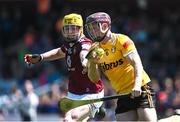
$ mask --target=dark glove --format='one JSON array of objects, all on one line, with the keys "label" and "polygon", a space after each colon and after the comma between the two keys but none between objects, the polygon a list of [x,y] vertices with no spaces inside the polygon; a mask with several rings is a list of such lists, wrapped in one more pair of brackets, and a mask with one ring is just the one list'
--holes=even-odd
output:
[{"label": "dark glove", "polygon": [[35,64],[40,62],[40,60],[41,62],[43,58],[42,57],[40,54],[26,54],[24,57],[24,61],[28,64]]}]

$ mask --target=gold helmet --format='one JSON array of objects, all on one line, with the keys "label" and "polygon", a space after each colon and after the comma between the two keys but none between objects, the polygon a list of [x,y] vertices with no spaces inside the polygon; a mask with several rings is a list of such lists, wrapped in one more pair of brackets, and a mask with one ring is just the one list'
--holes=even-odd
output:
[{"label": "gold helmet", "polygon": [[63,27],[62,31],[63,35],[66,39],[67,42],[71,42],[76,41],[80,38],[83,33],[83,20],[81,16],[81,15],[74,13],[70,14],[69,14],[65,16],[64,15],[63,22]]}]

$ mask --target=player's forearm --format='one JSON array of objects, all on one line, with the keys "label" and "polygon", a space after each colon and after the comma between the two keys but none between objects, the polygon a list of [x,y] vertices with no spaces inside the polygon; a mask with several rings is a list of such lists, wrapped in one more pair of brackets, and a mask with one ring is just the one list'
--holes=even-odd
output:
[{"label": "player's forearm", "polygon": [[135,63],[134,68],[134,76],[135,80],[134,78],[135,82],[134,87],[137,87],[135,86],[140,87],[141,87],[142,83],[142,77],[143,69],[142,64],[138,62],[139,63]]},{"label": "player's forearm", "polygon": [[100,76],[97,64],[91,61],[88,61],[88,75],[89,79],[93,82],[95,82],[99,81],[100,77]]},{"label": "player's forearm", "polygon": [[58,49],[54,49],[47,52],[41,54],[41,55],[43,59],[43,60],[48,61],[50,61],[58,59],[65,57],[65,55],[61,50],[60,48],[56,48]]},{"label": "player's forearm", "polygon": [[142,78],[143,68],[140,57],[139,56],[137,52],[138,51],[133,51],[132,53],[127,56],[127,58],[129,62],[134,68],[134,83],[135,81],[134,87],[141,87],[142,83]]}]

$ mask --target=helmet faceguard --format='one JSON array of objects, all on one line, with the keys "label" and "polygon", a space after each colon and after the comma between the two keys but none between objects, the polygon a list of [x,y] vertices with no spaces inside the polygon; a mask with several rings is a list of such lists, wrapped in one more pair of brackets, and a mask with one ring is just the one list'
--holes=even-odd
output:
[{"label": "helmet faceguard", "polygon": [[66,41],[70,42],[77,41],[80,37],[81,33],[80,30],[81,32],[81,27],[80,26],[72,25],[66,25],[68,26],[64,26],[63,29],[63,34],[66,39]]},{"label": "helmet faceguard", "polygon": [[75,14],[68,14],[70,15],[66,15],[63,20],[63,26],[62,33],[64,37],[67,42],[74,42],[78,41],[78,40],[81,36],[83,33],[83,21],[81,15]]},{"label": "helmet faceguard", "polygon": [[97,12],[99,13],[95,13],[87,17],[86,22],[86,28],[87,32],[92,40],[95,41],[99,41],[99,42],[103,40],[105,38],[108,31],[109,29],[110,31],[111,25],[111,19],[109,15],[103,12]]}]

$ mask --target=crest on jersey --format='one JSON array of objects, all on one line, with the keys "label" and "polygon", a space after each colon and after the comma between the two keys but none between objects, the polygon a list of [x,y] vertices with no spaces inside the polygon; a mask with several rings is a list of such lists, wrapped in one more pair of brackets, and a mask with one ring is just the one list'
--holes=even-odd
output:
[{"label": "crest on jersey", "polygon": [[104,50],[106,55],[107,57],[109,54],[109,50],[107,49]]},{"label": "crest on jersey", "polygon": [[70,48],[66,51],[68,51],[68,54],[72,54],[72,49]]},{"label": "crest on jersey", "polygon": [[112,53],[115,53],[116,49],[116,47],[112,47],[111,50]]}]

